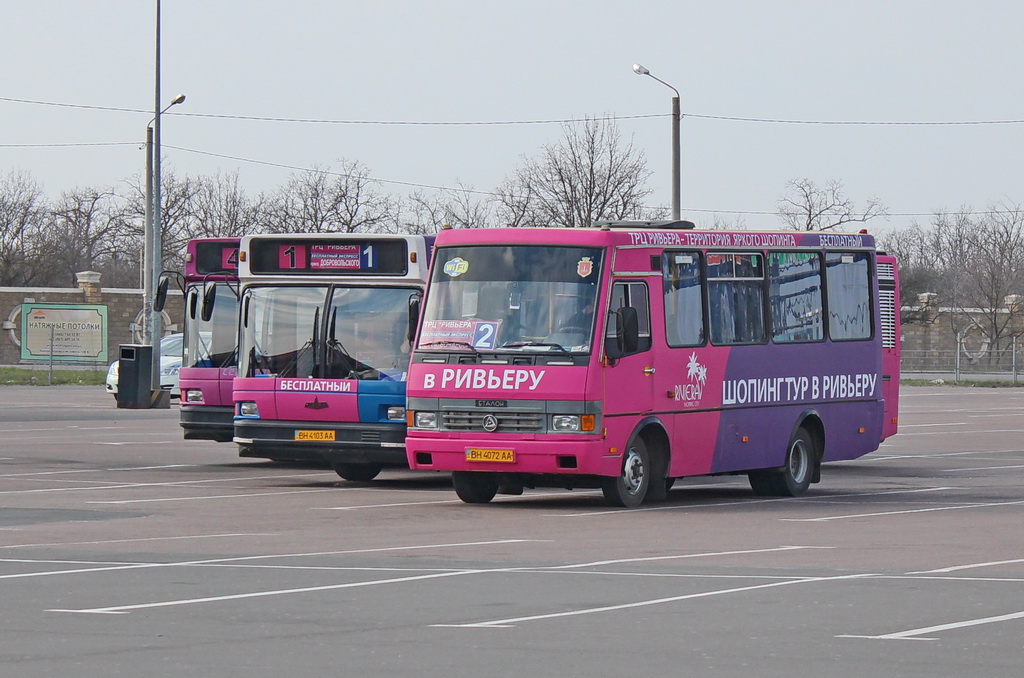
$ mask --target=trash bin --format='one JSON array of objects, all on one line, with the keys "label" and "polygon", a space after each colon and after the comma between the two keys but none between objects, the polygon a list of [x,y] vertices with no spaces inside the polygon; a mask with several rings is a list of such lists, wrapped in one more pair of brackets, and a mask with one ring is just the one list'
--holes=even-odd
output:
[{"label": "trash bin", "polygon": [[153,390],[152,383],[153,346],[140,344],[124,344],[119,346],[117,408],[142,409],[169,407],[169,393],[159,389]]}]

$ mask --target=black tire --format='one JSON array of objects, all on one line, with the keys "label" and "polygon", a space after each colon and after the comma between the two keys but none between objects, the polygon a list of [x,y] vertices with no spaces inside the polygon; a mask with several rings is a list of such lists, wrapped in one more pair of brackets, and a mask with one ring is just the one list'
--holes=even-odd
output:
[{"label": "black tire", "polygon": [[778,470],[767,470],[749,472],[748,477],[752,488],[756,494],[767,496],[794,497],[805,493],[811,482],[817,457],[816,446],[812,437],[805,429],[799,428],[789,443],[784,466]]},{"label": "black tire", "polygon": [[452,471],[452,482],[457,495],[464,503],[477,504],[488,503],[493,499],[499,489],[499,479],[497,474],[488,472]]},{"label": "black tire", "polygon": [[345,480],[357,482],[364,482],[372,480],[381,472],[382,466],[378,464],[335,463],[331,466],[339,476]]},{"label": "black tire", "polygon": [[640,505],[646,497],[652,480],[652,468],[648,451],[642,438],[636,437],[626,451],[622,469],[619,476],[603,478],[602,489],[605,499],[610,505],[630,508],[634,508]]}]

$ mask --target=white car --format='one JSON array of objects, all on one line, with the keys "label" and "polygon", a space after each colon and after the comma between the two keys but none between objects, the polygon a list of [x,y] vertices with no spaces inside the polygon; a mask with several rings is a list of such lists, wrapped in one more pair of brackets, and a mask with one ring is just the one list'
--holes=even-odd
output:
[{"label": "white car", "polygon": [[[160,343],[160,358],[161,366],[160,379],[161,389],[169,390],[172,397],[180,397],[179,374],[182,365],[183,337],[182,332],[163,336]],[[119,369],[119,361],[116,360],[110,364],[106,377],[106,391],[116,398],[118,389]]]}]

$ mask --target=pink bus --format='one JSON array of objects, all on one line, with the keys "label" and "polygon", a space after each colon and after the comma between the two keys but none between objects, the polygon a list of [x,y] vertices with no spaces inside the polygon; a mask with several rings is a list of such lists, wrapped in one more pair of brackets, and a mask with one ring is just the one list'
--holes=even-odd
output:
[{"label": "pink bus", "polygon": [[233,412],[232,386],[237,367],[238,259],[239,238],[204,238],[191,240],[187,246],[183,285],[185,300],[185,323],[183,361],[179,375],[180,385],[180,424],[185,439],[205,439],[229,443],[233,436]]},{"label": "pink bus", "polygon": [[895,259],[877,250],[871,235],[804,232],[697,232],[689,222],[626,222],[585,229],[509,229],[445,230],[438,236],[430,281],[409,374],[407,454],[412,469],[451,471],[456,494],[467,503],[487,503],[500,491],[517,495],[526,487],[600,487],[609,504],[630,507],[663,499],[676,477],[745,473],[756,494],[796,497],[820,479],[822,462],[857,458],[872,451],[896,431],[899,382],[898,278]]},{"label": "pink bus", "polygon": [[405,388],[412,338],[427,274],[433,236],[337,234],[280,234],[243,237],[240,254],[241,301],[239,373],[234,382],[235,417],[234,436],[242,456],[326,462],[345,480],[372,480],[385,466],[405,467]]}]

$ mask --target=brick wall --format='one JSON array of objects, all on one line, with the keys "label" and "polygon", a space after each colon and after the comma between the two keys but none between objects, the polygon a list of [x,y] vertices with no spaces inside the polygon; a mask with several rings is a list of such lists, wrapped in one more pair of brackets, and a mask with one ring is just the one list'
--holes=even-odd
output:
[{"label": "brick wall", "polygon": [[[20,310],[23,303],[85,304],[107,306],[107,343],[108,353],[103,366],[118,358],[120,344],[139,343],[142,334],[135,334],[137,319],[143,308],[143,293],[141,289],[102,289],[98,273],[79,274],[79,288],[28,288],[0,287],[0,318],[3,322],[3,330],[0,334],[0,365],[21,365],[21,351],[20,344],[22,320]],[[183,298],[180,292],[171,287],[164,311],[164,333],[180,332],[183,328]]]}]

